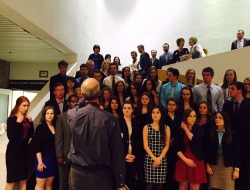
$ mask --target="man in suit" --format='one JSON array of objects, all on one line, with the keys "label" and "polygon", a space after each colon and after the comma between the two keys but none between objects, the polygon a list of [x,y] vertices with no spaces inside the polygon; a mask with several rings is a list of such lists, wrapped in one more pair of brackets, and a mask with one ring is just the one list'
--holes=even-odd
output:
[{"label": "man in suit", "polygon": [[68,63],[66,61],[62,60],[63,61],[58,62],[58,66],[59,72],[57,75],[51,76],[50,81],[50,97],[51,99],[54,98],[54,92],[53,94],[54,89],[54,85],[57,83],[62,83],[65,89],[66,89],[67,85],[68,76],[66,74],[68,66]]},{"label": "man in suit", "polygon": [[236,39],[233,43],[232,41],[231,48],[231,50],[238,49],[245,47],[250,46],[250,41],[247,39],[242,37],[244,37],[244,31],[242,30],[238,30],[237,35],[237,41]]},{"label": "man in suit", "polygon": [[164,53],[159,57],[159,59],[161,67],[167,65],[172,64],[172,61],[173,53],[169,52],[169,45],[168,43],[164,43],[162,47],[163,47],[163,49]]},{"label": "man in suit", "polygon": [[137,48],[138,48],[138,52],[141,54],[140,57],[139,64],[142,70],[142,77],[145,78],[146,78],[148,70],[151,66],[152,65],[150,59],[150,57],[148,53],[144,51],[144,45],[138,45]]},{"label": "man in suit", "polygon": [[54,86],[53,90],[54,96],[54,98],[52,98],[48,101],[45,103],[45,107],[50,106],[54,107],[55,113],[56,116],[68,110],[68,106],[66,100],[65,102],[64,96],[65,92],[64,87],[62,83],[56,83]]},{"label": "man in suit", "polygon": [[87,79],[88,77],[88,65],[84,63],[80,65],[80,71],[79,69],[80,77],[76,78],[75,82],[76,80],[76,85],[74,85],[78,88],[80,88],[81,85],[83,81]]},{"label": "man in suit", "polygon": [[156,58],[157,52],[154,48],[152,51],[151,49],[151,57],[153,58],[150,59],[151,63],[151,66],[153,66],[157,68],[157,69],[161,69],[160,63],[158,58]]},{"label": "man in suit", "polygon": [[[56,123],[55,138],[55,143],[57,160],[59,167],[59,188],[60,190],[69,189],[68,181],[70,168],[71,168],[71,163],[67,156],[69,152],[70,148],[71,136],[71,132],[67,122],[67,112],[64,112],[58,116]],[[78,101],[79,99],[76,95],[73,95],[69,96],[67,104],[68,104],[70,110],[71,109],[72,109]]]},{"label": "man in suit", "polygon": [[244,85],[242,82],[232,82],[230,86],[229,92],[232,99],[231,101],[226,101],[223,106],[223,111],[227,112],[230,116],[231,120],[231,126],[234,131],[236,131],[240,140],[241,154],[241,159],[240,176],[239,180],[236,181],[236,189],[239,190],[247,190],[249,187],[250,189],[248,181],[250,180],[250,137],[250,101],[244,98],[244,96],[246,92]]}]

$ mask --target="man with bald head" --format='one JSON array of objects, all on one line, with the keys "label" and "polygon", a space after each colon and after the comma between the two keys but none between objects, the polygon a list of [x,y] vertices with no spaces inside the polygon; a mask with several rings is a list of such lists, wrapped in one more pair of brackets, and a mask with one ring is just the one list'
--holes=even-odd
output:
[{"label": "man with bald head", "polygon": [[88,78],[82,83],[81,87],[82,93],[86,103],[85,107],[78,109],[73,109],[68,111],[68,123],[71,129],[72,134],[72,138],[69,157],[72,163],[69,179],[70,190],[108,190],[113,189],[112,175],[117,190],[125,190],[125,166],[121,133],[118,120],[111,114],[99,108],[99,102],[98,98],[100,94],[100,86],[98,81],[92,78]]}]

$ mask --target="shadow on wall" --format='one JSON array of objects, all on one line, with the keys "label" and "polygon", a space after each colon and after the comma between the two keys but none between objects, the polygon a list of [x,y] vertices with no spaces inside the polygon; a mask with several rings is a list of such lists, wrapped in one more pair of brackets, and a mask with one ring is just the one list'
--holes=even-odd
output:
[{"label": "shadow on wall", "polygon": [[116,16],[117,17],[123,17],[128,15],[135,7],[137,1],[135,0],[125,0],[127,1],[121,0],[105,0],[105,5],[109,13]]}]

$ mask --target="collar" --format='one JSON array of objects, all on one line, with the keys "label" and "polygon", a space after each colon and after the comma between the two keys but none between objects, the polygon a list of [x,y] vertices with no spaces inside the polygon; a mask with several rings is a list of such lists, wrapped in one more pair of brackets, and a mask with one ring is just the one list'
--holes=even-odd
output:
[{"label": "collar", "polygon": [[61,100],[63,101],[59,101],[55,98],[57,103],[59,104],[64,102],[64,99]]},{"label": "collar", "polygon": [[225,133],[225,129],[224,129],[220,131],[217,129],[217,132],[221,133]]},{"label": "collar", "polygon": [[98,104],[95,102],[86,102],[86,106],[91,106],[98,107],[99,109],[99,104]]}]

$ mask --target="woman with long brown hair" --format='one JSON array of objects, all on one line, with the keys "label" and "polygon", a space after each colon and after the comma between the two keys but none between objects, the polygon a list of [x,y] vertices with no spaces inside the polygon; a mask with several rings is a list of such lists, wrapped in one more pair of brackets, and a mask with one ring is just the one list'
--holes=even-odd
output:
[{"label": "woman with long brown hair", "polygon": [[6,153],[6,157],[7,179],[6,190],[14,190],[17,183],[20,190],[26,190],[26,180],[28,173],[28,142],[32,137],[34,133],[34,128],[32,118],[27,114],[30,103],[27,97],[21,96],[16,100],[16,104],[7,120],[7,136],[9,140],[7,147]]}]

